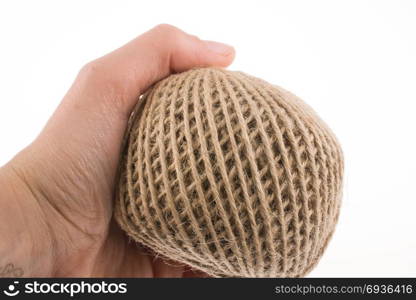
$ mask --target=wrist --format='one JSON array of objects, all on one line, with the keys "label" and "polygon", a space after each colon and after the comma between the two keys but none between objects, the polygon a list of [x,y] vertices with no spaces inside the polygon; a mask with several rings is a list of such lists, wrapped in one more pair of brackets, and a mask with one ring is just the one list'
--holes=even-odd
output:
[{"label": "wrist", "polygon": [[35,276],[49,276],[53,269],[53,245],[51,233],[36,195],[33,189],[15,167],[13,161],[0,168],[0,277],[13,277],[22,276],[26,277]]}]

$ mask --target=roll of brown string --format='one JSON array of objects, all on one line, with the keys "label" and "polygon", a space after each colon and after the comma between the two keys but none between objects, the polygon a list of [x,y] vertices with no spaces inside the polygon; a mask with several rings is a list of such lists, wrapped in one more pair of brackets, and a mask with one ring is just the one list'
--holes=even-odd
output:
[{"label": "roll of brown string", "polygon": [[172,75],[158,83],[143,96],[131,117],[122,160],[115,212],[117,221],[130,237],[166,258],[183,263],[215,277],[300,277],[309,272],[319,260],[334,230],[338,217],[341,199],[343,161],[341,149],[333,133],[319,118],[312,109],[295,96],[281,88],[242,73],[219,69],[203,68]]}]

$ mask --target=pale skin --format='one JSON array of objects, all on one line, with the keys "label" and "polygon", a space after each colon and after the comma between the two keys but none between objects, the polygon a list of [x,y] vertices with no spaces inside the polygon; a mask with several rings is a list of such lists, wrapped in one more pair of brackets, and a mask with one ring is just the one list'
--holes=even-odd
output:
[{"label": "pale skin", "polygon": [[169,25],[159,25],[116,50],[85,65],[38,137],[4,166],[0,168],[0,277],[28,276],[51,277],[106,277],[170,277],[201,276],[195,272],[190,272],[186,266],[156,258],[129,239],[119,228],[113,219],[114,192],[121,145],[129,116],[139,96],[152,84],[170,74],[201,66],[227,67],[234,59],[234,49],[224,44],[201,40]]}]

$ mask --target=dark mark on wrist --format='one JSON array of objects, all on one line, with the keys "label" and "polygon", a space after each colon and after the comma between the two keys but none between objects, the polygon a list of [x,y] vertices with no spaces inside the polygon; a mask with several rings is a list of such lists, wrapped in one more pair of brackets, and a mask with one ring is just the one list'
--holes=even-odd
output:
[{"label": "dark mark on wrist", "polygon": [[0,266],[0,277],[22,277],[24,273],[23,269],[15,266],[14,264],[10,263],[9,263],[4,266]]}]

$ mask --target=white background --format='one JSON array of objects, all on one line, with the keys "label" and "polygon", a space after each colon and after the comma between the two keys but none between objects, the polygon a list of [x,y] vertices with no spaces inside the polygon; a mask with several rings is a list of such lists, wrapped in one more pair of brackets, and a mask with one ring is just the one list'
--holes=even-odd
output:
[{"label": "white background", "polygon": [[319,265],[310,273],[310,277],[337,276],[416,276],[416,119],[416,2],[408,1],[190,1],[152,1],[2,1],[0,5],[0,165],[4,164],[16,153],[35,138],[65,93],[81,66],[87,62],[112,50],[159,23],[170,23],[202,38],[223,41],[236,47],[237,57],[230,69],[244,71],[289,89],[310,104],[332,128],[341,142],[345,153],[346,165],[344,200],[339,226]]}]

